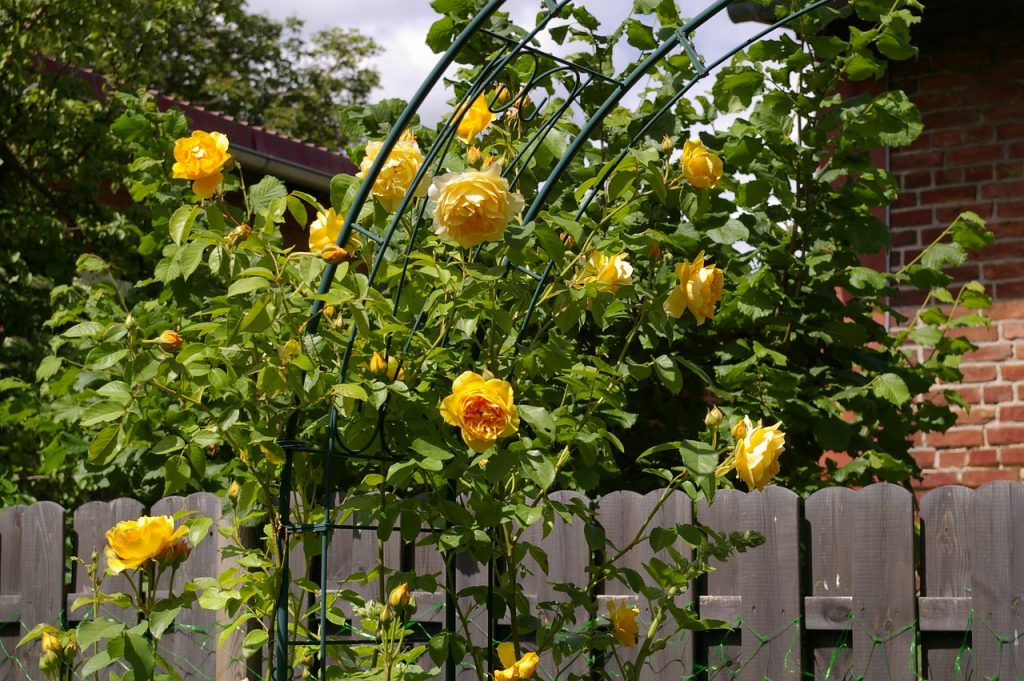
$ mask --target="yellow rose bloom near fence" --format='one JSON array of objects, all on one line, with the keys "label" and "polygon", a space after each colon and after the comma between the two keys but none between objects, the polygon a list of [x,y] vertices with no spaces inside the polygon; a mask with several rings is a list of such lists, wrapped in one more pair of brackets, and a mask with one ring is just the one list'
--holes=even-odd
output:
[{"label": "yellow rose bloom near fence", "polygon": [[715,307],[722,296],[724,288],[724,273],[713,265],[704,265],[704,253],[700,252],[693,262],[683,259],[675,268],[678,284],[672,290],[665,301],[664,308],[671,317],[680,318],[687,309],[692,313],[698,326],[702,325],[706,320],[714,317]]},{"label": "yellow rose bloom near fence", "polygon": [[117,574],[125,570],[139,568],[148,562],[156,559],[166,553],[176,541],[187,533],[187,529],[184,525],[175,529],[173,519],[169,516],[143,516],[138,519],[120,522],[106,533],[108,544],[104,550],[108,563],[108,568],[112,574]]},{"label": "yellow rose bloom near fence", "polygon": [[445,398],[440,405],[440,414],[446,423],[460,428],[463,441],[478,453],[482,453],[498,440],[515,434],[519,426],[519,415],[515,404],[511,385],[504,380],[493,378],[488,379],[474,372],[466,371],[452,383],[452,394]]}]

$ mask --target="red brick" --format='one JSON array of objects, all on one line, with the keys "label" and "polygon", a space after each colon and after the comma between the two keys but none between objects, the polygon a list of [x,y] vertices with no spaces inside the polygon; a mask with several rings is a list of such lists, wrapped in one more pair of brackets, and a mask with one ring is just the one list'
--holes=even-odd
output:
[{"label": "red brick", "polygon": [[1004,80],[999,81],[986,78],[987,83],[972,89],[967,96],[972,104],[1003,103],[1022,99],[1024,91],[1019,83]]},{"label": "red brick", "polygon": [[931,145],[937,147],[946,147],[957,146],[961,143],[962,133],[960,129],[952,129],[935,132],[931,137]]},{"label": "red brick", "polygon": [[994,176],[992,165],[980,165],[966,168],[964,171],[964,179],[968,182],[979,182],[990,181]]},{"label": "red brick", "polygon": [[963,204],[958,206],[936,207],[935,214],[935,220],[941,224],[946,224],[955,220],[960,213],[966,211],[971,211],[976,213],[982,218],[987,220],[992,216],[993,208],[991,202],[985,203]]},{"label": "red brick", "polygon": [[926,209],[902,210],[894,210],[891,216],[891,222],[893,227],[907,227],[933,224],[932,208],[924,208]]},{"label": "red brick", "polygon": [[983,260],[1004,260],[1024,257],[1024,242],[1017,240],[1005,240],[1000,243],[988,247],[976,253],[976,257]]},{"label": "red brick", "polygon": [[997,282],[994,287],[994,291],[993,296],[1004,299],[1011,298],[1024,298],[1024,282]]},{"label": "red brick", "polygon": [[1024,236],[1024,220],[1011,220],[1002,222],[989,222],[988,227],[993,233],[996,238],[997,243],[1003,242],[1007,238],[1011,238]]},{"label": "red brick", "polygon": [[1000,455],[1000,459],[1003,465],[1019,465],[1024,464],[1024,447],[1020,446],[1011,446],[1001,448]]},{"label": "red brick", "polygon": [[[927,442],[928,446],[939,448],[964,447],[975,447],[983,444],[983,433],[981,427],[953,427],[945,433],[929,433],[927,436]],[[1024,427],[1021,432],[1024,433]]]},{"label": "red brick", "polygon": [[984,273],[986,280],[991,282],[995,281],[1013,279],[1024,277],[1024,263],[1020,262],[1009,263],[987,264],[984,267]]},{"label": "red brick", "polygon": [[1024,61],[1020,61],[1019,42],[1018,44],[1018,50],[1015,55],[1016,61],[1007,61],[985,71],[985,76],[987,80],[1005,80],[1024,79]]},{"label": "red brick", "polygon": [[987,428],[986,433],[989,444],[993,445],[1006,444],[1024,444],[1024,425],[994,425]]},{"label": "red brick", "polygon": [[963,182],[965,177],[964,170],[959,168],[947,168],[935,172],[935,185],[943,185],[958,184]]},{"label": "red brick", "polygon": [[999,180],[1011,179],[1024,177],[1024,161],[1014,161],[1012,162],[1000,163],[995,166],[995,178]]},{"label": "red brick", "polygon": [[931,449],[913,449],[909,452],[919,467],[924,468],[932,468],[935,466],[936,452]]},{"label": "red brick", "polygon": [[1018,469],[1006,469],[984,468],[982,469],[970,469],[962,471],[961,476],[961,481],[963,485],[971,487],[978,487],[986,483],[1001,480],[1005,480],[1016,481],[1020,480],[1020,474]]},{"label": "red brick", "polygon": [[1024,217],[1024,200],[1020,201],[1000,201],[997,205],[997,213],[1000,218],[1007,217]]},{"label": "red brick", "polygon": [[1000,366],[1000,372],[1003,380],[1012,381],[1024,380],[1024,363],[1006,363]]},{"label": "red brick", "polygon": [[914,207],[918,205],[918,193],[913,191],[903,191],[891,205],[894,210],[906,209]]},{"label": "red brick", "polygon": [[977,81],[977,74],[969,72],[958,72],[924,77],[919,79],[918,83],[921,92],[934,91],[944,91],[962,89],[974,85]]},{"label": "red brick", "polygon": [[1014,405],[1016,406],[1000,406],[998,412],[1000,422],[1013,422],[1024,421],[1024,406]]},{"label": "red brick", "polygon": [[996,368],[993,364],[986,366],[964,366],[961,370],[963,374],[962,383],[977,383],[991,381],[996,378]]},{"label": "red brick", "polygon": [[[981,187],[981,198],[998,198],[1003,197],[1018,198],[1024,195],[1024,181],[1011,181],[1009,182],[1004,182],[988,184]],[[922,192],[922,202],[924,202],[924,196],[930,192]]]},{"label": "red brick", "polygon": [[947,163],[951,166],[956,166],[1001,160],[1005,157],[1006,145],[998,144],[993,145],[973,146],[952,150],[947,153]]},{"label": "red brick", "polygon": [[967,465],[967,450],[962,449],[941,451],[936,453],[938,464],[934,467],[940,469],[955,468],[960,468]]},{"label": "red brick", "polygon": [[[969,362],[1000,360],[1009,358],[1012,354],[1012,346],[1009,344],[987,344],[980,347],[976,350],[970,352],[964,357],[964,361]],[[1021,368],[1024,369],[1024,364]]]},{"label": "red brick", "polygon": [[[938,204],[959,203],[967,202],[976,200],[977,189],[973,186],[961,186],[959,187],[948,187],[939,189],[925,190],[920,193],[920,201],[922,205]],[[982,187],[983,192],[987,187]]]},{"label": "red brick", "polygon": [[[943,69],[959,70],[986,65],[991,62],[991,57],[988,51],[973,49],[966,50],[944,51],[931,54],[931,68],[938,70]],[[928,18],[931,19],[931,13]]]},{"label": "red brick", "polygon": [[903,175],[903,189],[913,189],[931,186],[932,182],[932,173],[929,171],[918,171]]},{"label": "red brick", "polygon": [[964,144],[976,144],[991,141],[994,137],[994,130],[991,125],[986,124],[962,130],[962,138]]},{"label": "red brick", "polygon": [[1024,142],[1015,142],[1010,144],[1008,150],[1008,154],[1009,158],[1019,158],[1024,157]]},{"label": "red brick", "polygon": [[904,153],[894,152],[891,157],[891,169],[894,171],[914,169],[942,167],[943,152],[932,152]]},{"label": "red brick", "polygon": [[1012,320],[1007,320],[998,324],[1002,338],[1007,339],[1013,339],[1024,338],[1024,321]]},{"label": "red brick", "polygon": [[970,110],[958,109],[954,110],[933,112],[927,112],[922,115],[922,120],[925,127],[933,130],[956,127],[962,128],[980,122],[981,116],[979,110]]},{"label": "red brick", "polygon": [[990,324],[986,326],[973,327],[949,330],[947,335],[951,337],[962,337],[973,342],[988,342],[998,340],[999,336],[998,328],[994,325]]},{"label": "red brick", "polygon": [[999,124],[996,129],[997,139],[1002,140],[1021,138],[1024,137],[1024,122],[1011,121],[1006,123]]},{"label": "red brick", "polygon": [[969,411],[959,408],[955,408],[954,411],[958,415],[957,424],[962,425],[975,425],[988,423],[994,419],[996,415],[996,408],[988,406],[974,406]]},{"label": "red brick", "polygon": [[913,96],[911,101],[923,111],[936,111],[944,109],[958,108],[962,101],[962,94],[957,92],[930,92],[926,93],[919,93]]},{"label": "red brick", "polygon": [[900,229],[891,231],[891,242],[894,247],[909,246],[914,246],[919,245],[918,237],[919,233],[917,230],[909,229]]},{"label": "red brick", "polygon": [[1019,120],[1024,117],[1024,102],[998,105],[990,105],[985,108],[985,114],[986,120],[994,121],[997,120]]},{"label": "red brick", "polygon": [[994,466],[998,464],[997,450],[992,448],[978,448],[970,451],[968,461],[970,466]]},{"label": "red brick", "polygon": [[922,472],[922,477],[920,485],[921,489],[931,489],[947,485],[953,485],[958,484],[957,476],[956,472],[932,471],[927,470]]},{"label": "red brick", "polygon": [[984,403],[989,404],[997,404],[1003,402],[1012,400],[1014,398],[1013,387],[1009,385],[992,385],[983,387],[982,394]]}]

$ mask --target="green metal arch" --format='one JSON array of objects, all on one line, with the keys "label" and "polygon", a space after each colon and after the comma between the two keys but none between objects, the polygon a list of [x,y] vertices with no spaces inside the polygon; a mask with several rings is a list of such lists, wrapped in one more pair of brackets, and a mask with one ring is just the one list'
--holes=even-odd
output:
[{"label": "green metal arch", "polygon": [[[456,106],[456,114],[448,120],[429,149],[411,186],[417,186],[429,173],[441,169],[460,122],[470,103],[486,91],[513,59],[526,55],[534,59],[537,67],[519,94],[502,105],[492,100],[489,108],[497,114],[517,104],[529,91],[557,73],[570,72],[574,82],[560,106],[548,114],[504,173],[513,188],[521,177],[513,169],[529,160],[542,142],[587,87],[598,81],[613,88],[595,112],[585,121],[522,215],[523,225],[536,218],[572,162],[604,120],[655,65],[680,48],[689,57],[695,72],[682,88],[647,118],[616,158],[606,164],[577,210],[576,219],[582,217],[593,200],[603,191],[607,179],[659,119],[671,110],[701,78],[743,49],[802,16],[835,0],[814,0],[728,50],[706,65],[691,42],[692,33],[738,0],[716,0],[663,41],[622,78],[613,78],[536,49],[530,42],[571,4],[572,0],[546,0],[544,13],[533,29],[517,40],[487,29],[487,23],[507,0],[489,0],[452,42],[397,119],[354,196],[336,244],[345,245],[354,230],[379,245],[366,280],[373,287],[390,243],[413,198],[411,192],[405,195],[380,236],[359,227],[357,219],[388,156],[432,90],[440,83],[446,70],[475,36],[486,35],[505,44],[482,68]],[[291,522],[293,452],[300,451],[322,455],[325,479],[331,479],[331,470],[340,456],[361,456],[381,434],[388,403],[383,404],[378,413],[376,428],[365,443],[343,442],[337,429],[338,411],[332,406],[328,418],[328,433],[321,449],[296,440],[299,414],[295,412],[280,443],[286,454],[278,505],[282,524],[277,536],[279,555],[286,556],[290,535],[302,532],[317,533],[321,540],[321,556],[326,556],[331,531],[340,527],[329,522],[333,491],[325,489],[322,501],[325,521],[307,527]],[[288,603],[290,576],[285,561],[276,610],[273,679],[287,681],[293,673],[286,662],[290,645],[318,645],[321,659],[325,659],[327,646],[347,641],[329,641],[322,635],[317,641],[290,639]],[[533,295],[516,335],[517,348],[555,263],[551,259],[539,273],[510,263],[507,258],[502,262],[507,274],[516,271],[534,281]],[[411,235],[402,259],[400,283],[393,292],[394,310],[398,310],[410,257],[424,219],[427,201],[422,201],[411,217]],[[359,329],[352,323],[338,373],[340,382],[345,382]],[[318,299],[312,306],[305,332],[316,334],[325,304]],[[338,266],[327,265],[317,291],[322,295],[331,289]],[[416,317],[407,345],[429,311],[425,306]],[[322,561],[319,578],[320,594],[326,593],[326,561]],[[326,598],[319,598],[319,622],[326,622]],[[454,664],[448,664],[447,678],[454,679]],[[556,65],[541,69],[540,60],[547,60]],[[320,679],[325,679],[326,669],[320,669]],[[448,579],[454,579],[454,571],[449,569]],[[541,116],[540,105],[533,116]]]}]

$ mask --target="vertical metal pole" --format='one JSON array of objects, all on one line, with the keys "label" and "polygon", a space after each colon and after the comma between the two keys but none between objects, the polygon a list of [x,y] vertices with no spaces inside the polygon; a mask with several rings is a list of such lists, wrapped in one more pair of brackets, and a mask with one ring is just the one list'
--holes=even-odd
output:
[{"label": "vertical metal pole", "polygon": [[[445,630],[450,635],[456,631],[457,627],[456,613],[457,599],[457,592],[456,555],[454,551],[449,550],[444,553],[446,574],[445,621]],[[452,645],[449,639],[448,654],[446,663],[445,676],[446,681],[456,681],[456,662]],[[448,483],[448,495],[450,500],[454,501],[456,496],[453,482]]]},{"label": "vertical metal pole", "polygon": [[279,520],[281,524],[277,536],[277,547],[281,562],[280,583],[275,616],[276,626],[275,633],[273,669],[269,670],[272,677],[278,681],[289,681],[290,669],[288,662],[288,599],[290,584],[290,575],[288,555],[288,535],[286,527],[290,520],[290,497],[292,482],[293,451],[285,448],[286,460],[281,476],[281,485],[279,497]]}]

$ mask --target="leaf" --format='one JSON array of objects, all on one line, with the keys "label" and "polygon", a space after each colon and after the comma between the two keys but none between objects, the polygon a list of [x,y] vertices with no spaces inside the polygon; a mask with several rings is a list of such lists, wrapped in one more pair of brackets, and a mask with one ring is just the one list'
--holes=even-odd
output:
[{"label": "leaf", "polygon": [[873,393],[878,397],[898,406],[905,404],[910,400],[910,392],[904,380],[899,376],[893,373],[884,373],[877,376],[871,383]]},{"label": "leaf", "polygon": [[658,44],[654,37],[652,28],[638,21],[630,19],[626,22],[627,28],[627,42],[632,46],[642,50],[648,50],[656,48]]},{"label": "leaf", "polygon": [[128,631],[123,634],[124,644],[124,656],[131,665],[134,672],[136,681],[148,680],[152,678],[155,662],[151,643],[144,638],[141,634],[134,631]]},{"label": "leaf", "polygon": [[986,223],[980,216],[973,212],[968,211],[960,214],[952,224],[950,228],[954,241],[965,249],[979,249],[992,244],[994,240],[994,234],[986,228]]},{"label": "leaf", "polygon": [[848,78],[852,81],[858,81],[865,80],[869,78],[877,78],[884,74],[885,68],[878,60],[866,53],[858,53],[853,55],[846,66],[846,71]]},{"label": "leaf", "polygon": [[178,254],[177,259],[181,272],[182,278],[186,280],[193,274],[202,261],[204,252],[208,244],[199,240],[188,243]]},{"label": "leaf", "polygon": [[260,651],[267,642],[269,638],[268,633],[262,629],[256,629],[249,632],[245,637],[243,644],[243,652],[246,657],[251,656]]},{"label": "leaf", "polygon": [[425,458],[441,461],[446,461],[453,458],[453,454],[448,450],[420,438],[418,438],[412,443],[411,448]]},{"label": "leaf", "polygon": [[102,618],[98,618],[93,620],[87,620],[80,623],[77,629],[77,641],[79,645],[83,649],[105,639],[110,639],[120,635],[124,631],[125,625],[112,619]]},{"label": "leaf", "polygon": [[124,413],[124,407],[120,402],[111,400],[102,400],[91,405],[84,412],[80,423],[83,427],[87,427],[121,418]]},{"label": "leaf", "polygon": [[108,464],[116,446],[117,437],[120,431],[120,423],[109,426],[93,437],[89,445],[88,454],[88,460],[91,464],[102,466]]},{"label": "leaf", "polygon": [[172,602],[164,601],[157,604],[150,616],[149,623],[149,629],[155,639],[160,639],[163,634],[170,625],[174,623],[175,619],[182,609],[182,605],[176,605]]},{"label": "leaf", "polygon": [[268,175],[263,177],[257,184],[250,187],[248,194],[249,207],[251,212],[256,213],[260,212],[268,208],[275,200],[287,197],[287,190],[284,184],[279,180],[272,176]]},{"label": "leaf", "polygon": [[[102,650],[97,653],[93,654],[84,664],[78,672],[79,678],[89,678],[94,674],[113,662],[111,654],[105,650]],[[83,645],[80,640],[78,645]]]},{"label": "leaf", "polygon": [[556,425],[554,420],[548,411],[545,408],[528,405],[517,405],[518,412],[531,427],[536,434],[547,441],[553,441],[556,436]]},{"label": "leaf", "polygon": [[731,219],[721,227],[708,230],[707,234],[714,242],[730,246],[749,237],[749,230],[740,220]]},{"label": "leaf", "polygon": [[172,215],[169,221],[168,226],[169,235],[174,243],[180,246],[187,239],[190,234],[192,226],[202,209],[197,205],[190,206],[184,205],[177,209]]},{"label": "leaf", "polygon": [[655,371],[662,383],[673,395],[678,395],[683,386],[683,381],[682,374],[678,366],[672,358],[666,355],[661,355],[654,360],[654,367]]},{"label": "leaf", "polygon": [[164,466],[165,483],[164,492],[164,496],[168,496],[177,492],[185,488],[191,476],[191,467],[187,459],[181,455],[175,455],[167,459]]},{"label": "leaf", "polygon": [[36,371],[36,380],[41,382],[47,380],[58,372],[62,365],[62,358],[51,355],[44,358],[41,362]]},{"label": "leaf", "polygon": [[966,258],[966,253],[962,247],[956,243],[934,243],[923,252],[920,263],[924,267],[934,269],[941,269],[948,265],[954,266],[958,266],[964,262]]},{"label": "leaf", "polygon": [[232,283],[228,290],[227,294],[229,297],[244,294],[256,290],[269,287],[270,283],[264,277],[245,277]]}]

